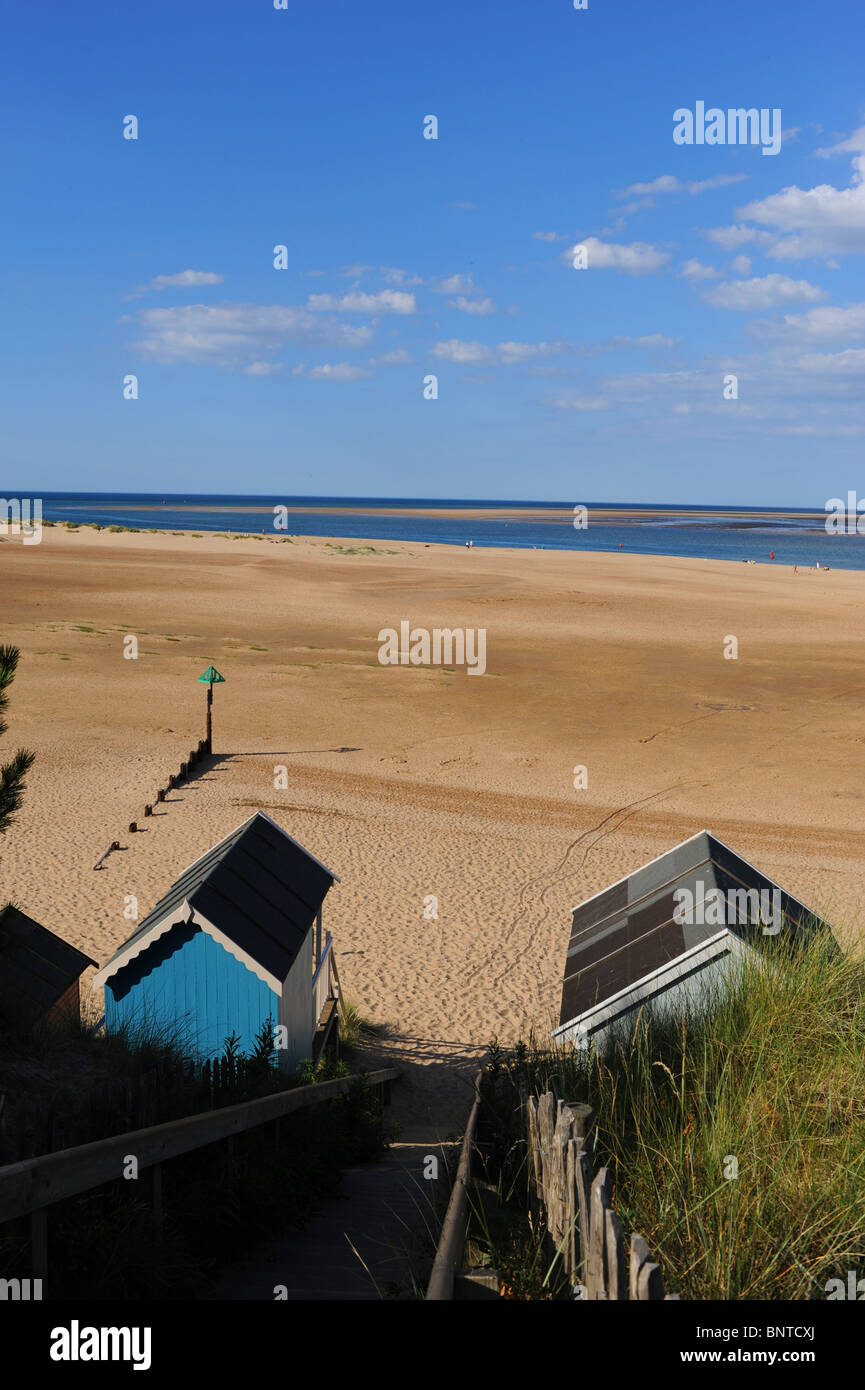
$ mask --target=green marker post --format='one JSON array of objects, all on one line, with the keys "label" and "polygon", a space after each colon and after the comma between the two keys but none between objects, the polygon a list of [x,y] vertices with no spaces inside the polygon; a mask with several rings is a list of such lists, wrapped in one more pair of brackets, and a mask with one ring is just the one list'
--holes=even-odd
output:
[{"label": "green marker post", "polygon": [[213,687],[214,683],[224,683],[225,679],[212,664],[198,677],[198,681],[207,685],[206,728],[206,750],[208,754],[212,753],[212,709]]}]

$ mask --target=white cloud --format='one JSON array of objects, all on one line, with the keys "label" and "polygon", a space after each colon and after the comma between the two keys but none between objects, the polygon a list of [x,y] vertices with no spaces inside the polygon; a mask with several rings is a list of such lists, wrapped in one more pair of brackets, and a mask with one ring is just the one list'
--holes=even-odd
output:
[{"label": "white cloud", "polygon": [[732,185],[744,180],[749,176],[741,174],[720,174],[704,180],[687,182],[680,181],[675,175],[662,175],[651,181],[632,184],[616,196],[622,197],[647,195],[651,196],[668,193],[687,193],[695,195],[712,189]]},{"label": "white cloud", "polygon": [[485,363],[495,361],[494,349],[477,342],[468,342],[457,339],[451,339],[444,342],[437,342],[432,349],[432,356],[440,360],[444,360],[456,363]]},{"label": "white cloud", "polygon": [[737,282],[726,282],[704,293],[703,298],[716,307],[741,311],[763,310],[798,301],[815,301],[826,297],[826,292],[804,280],[794,280],[787,276],[776,273]]},{"label": "white cloud", "polygon": [[627,335],[618,335],[602,341],[596,346],[601,349],[634,348],[646,349],[667,348],[674,346],[676,340],[659,332],[647,335],[634,337]]},{"label": "white cloud", "polygon": [[855,349],[849,348],[840,352],[828,354],[806,354],[799,359],[798,366],[802,369],[808,371],[836,373],[852,373],[858,375],[865,375],[865,349]]},{"label": "white cloud", "polygon": [[407,286],[419,285],[423,283],[422,277],[409,272],[404,269],[391,267],[379,267],[379,272],[386,283]]},{"label": "white cloud", "polygon": [[752,263],[750,258],[743,254],[735,256],[731,263],[731,269],[733,273],[745,276],[750,274]]},{"label": "white cloud", "polygon": [[479,205],[470,201],[456,201],[448,203],[448,206],[458,210],[471,211],[479,210]]},{"label": "white cloud", "polygon": [[471,293],[474,289],[473,277],[469,274],[458,273],[446,278],[429,282],[431,288],[438,293],[458,294]]},{"label": "white cloud", "polygon": [[490,346],[474,341],[468,342],[457,338],[434,344],[431,355],[440,360],[446,360],[455,363],[515,365],[539,357],[544,357],[571,350],[569,344],[559,342],[530,344],[511,341]]},{"label": "white cloud", "polygon": [[819,148],[814,152],[816,156],[826,159],[844,153],[851,153],[856,154],[865,152],[865,124],[854,130],[851,135],[828,147]]},{"label": "white cloud", "polygon": [[534,358],[558,354],[569,349],[568,345],[560,342],[549,343],[545,342],[534,344],[509,341],[498,344],[497,349],[501,361],[505,364],[520,363]]},{"label": "white cloud", "polygon": [[136,287],[127,298],[132,299],[150,291],[158,292],[169,288],[187,288],[200,286],[222,284],[224,279],[223,275],[213,272],[198,271],[189,269],[172,275],[158,275],[145,285]]},{"label": "white cloud", "polygon": [[686,185],[688,193],[695,195],[717,188],[729,186],[747,180],[748,175],[740,173],[738,174],[720,174],[704,180],[690,182]]},{"label": "white cloud", "polygon": [[260,377],[276,374],[282,370],[282,364],[263,361],[256,361],[243,368],[244,374]]},{"label": "white cloud", "polygon": [[776,321],[758,321],[749,327],[760,336],[797,342],[833,342],[865,340],[865,302],[844,308],[833,306],[823,306],[806,311],[800,314],[789,314]]},{"label": "white cloud", "polygon": [[397,365],[407,363],[411,361],[408,351],[404,348],[400,348],[368,359],[370,364],[374,366],[382,366]]},{"label": "white cloud", "polygon": [[608,403],[603,397],[558,397],[552,402],[556,409],[582,411],[593,411],[608,409]]},{"label": "white cloud", "polygon": [[640,182],[630,185],[617,195],[621,197],[681,192],[685,186],[677,177],[670,175],[662,175],[649,182]]},{"label": "white cloud", "polygon": [[[707,239],[719,245],[726,250],[736,250],[740,245],[760,241],[757,231],[753,228],[740,225],[707,229],[702,233]],[[772,238],[769,234],[763,234],[762,242],[771,242]]]},{"label": "white cloud", "polygon": [[485,316],[495,313],[495,303],[489,298],[468,299],[464,296],[460,296],[448,302],[450,306],[459,310],[474,315]]},{"label": "white cloud", "polygon": [[604,243],[594,237],[588,237],[572,246],[564,255],[563,260],[569,267],[573,265],[574,254],[578,247],[586,247],[588,269],[613,269],[634,275],[654,273],[664,268],[670,259],[670,255],[648,244],[637,242],[626,244]]},{"label": "white cloud", "polygon": [[345,362],[333,364],[321,364],[307,370],[302,374],[311,379],[345,382],[353,381],[370,376],[370,372],[363,368]]},{"label": "white cloud", "polygon": [[702,263],[697,259],[691,258],[683,264],[680,273],[682,277],[694,280],[701,280],[717,278],[721,278],[721,271]]},{"label": "white cloud", "polygon": [[402,291],[389,289],[371,293],[353,291],[340,296],[329,294],[310,295],[306,307],[313,312],[346,312],[412,314],[416,312],[416,300],[413,294]]},{"label": "white cloud", "polygon": [[763,199],[752,202],[737,210],[737,217],[771,228],[772,243],[768,252],[774,259],[789,260],[817,257],[822,259],[841,254],[865,254],[865,153],[860,152],[865,142],[864,127],[829,152],[855,149],[860,151],[853,160],[853,176],[849,187],[840,189],[826,183],[806,190],[793,185]]},{"label": "white cloud", "polygon": [[538,231],[531,234],[533,238],[545,242],[553,242],[557,240],[557,232],[548,232]]},{"label": "white cloud", "polygon": [[217,306],[193,305],[141,310],[138,318],[142,335],[133,346],[145,356],[164,362],[209,362],[229,366],[248,365],[246,358],[256,360],[287,342],[315,346],[329,345],[349,349],[363,348],[373,337],[372,329],[364,326],[349,326],[296,307],[247,304],[225,304]]}]

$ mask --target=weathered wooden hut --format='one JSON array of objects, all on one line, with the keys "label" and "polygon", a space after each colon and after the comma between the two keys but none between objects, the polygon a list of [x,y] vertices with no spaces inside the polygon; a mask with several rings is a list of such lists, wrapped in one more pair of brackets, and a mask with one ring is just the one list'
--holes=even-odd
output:
[{"label": "weathered wooden hut", "polygon": [[775,942],[800,942],[815,931],[831,931],[822,919],[708,831],[704,830],[574,908],[563,985],[560,1021],[552,1036],[581,1045],[602,1045],[611,1028],[649,1004],[654,1012],[678,1010],[684,1001],[704,1001],[744,955],[759,949],[771,954]]},{"label": "weathered wooden hut", "polygon": [[7,1022],[31,1023],[40,1020],[50,1024],[80,1017],[79,979],[85,968],[98,964],[10,903],[0,913],[0,1005]]},{"label": "weathered wooden hut", "polygon": [[335,1015],[332,941],[322,939],[322,903],[336,876],[260,810],[185,871],[94,979],[94,987],[104,986],[107,1031],[125,1027],[176,1039],[188,1054],[201,1060],[222,1054],[226,1037],[236,1036],[241,1052],[250,1052],[268,1019],[277,1031],[279,1066],[290,1071],[317,1050],[316,1035],[319,1023]]}]

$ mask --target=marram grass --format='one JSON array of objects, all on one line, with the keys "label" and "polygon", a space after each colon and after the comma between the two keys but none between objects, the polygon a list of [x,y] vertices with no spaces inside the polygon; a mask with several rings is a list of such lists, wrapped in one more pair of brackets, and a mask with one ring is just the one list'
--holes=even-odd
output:
[{"label": "marram grass", "polygon": [[687,1299],[825,1299],[827,1281],[855,1270],[865,1277],[865,968],[862,961],[832,953],[818,937],[792,957],[749,960],[727,988],[719,988],[706,1013],[686,1011],[676,1018],[657,1019],[642,1011],[602,1053],[541,1049],[532,1041],[506,1053],[494,1046],[492,1065],[538,1092],[551,1088],[563,1099],[589,1101],[595,1114],[595,1166],[610,1165],[614,1180],[613,1202],[628,1234],[639,1230],[661,1264],[667,1288]]}]

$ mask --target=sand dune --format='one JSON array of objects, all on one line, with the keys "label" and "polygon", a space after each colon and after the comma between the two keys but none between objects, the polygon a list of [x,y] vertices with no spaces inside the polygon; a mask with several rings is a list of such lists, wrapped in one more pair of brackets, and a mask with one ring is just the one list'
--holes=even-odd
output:
[{"label": "sand dune", "polygon": [[[0,843],[0,901],[8,897],[101,962],[129,932],[124,900],[133,893],[143,916],[180,870],[259,806],[341,876],[326,905],[344,988],[390,1030],[380,1051],[407,1066],[400,1106],[405,1137],[458,1128],[466,1113],[467,1075],[493,1032],[505,1039],[555,1020],[571,906],[705,825],[839,925],[850,943],[857,938],[863,891],[862,676],[857,652],[865,575],[669,558],[371,543],[379,554],[346,554],[318,539],[288,543],[48,529],[40,546],[0,542],[2,640],[22,648],[2,751],[24,744],[38,752],[18,822]],[[488,673],[379,665],[377,633],[406,619],[416,626],[485,628]],[[215,693],[215,764],[169,800],[135,837],[125,829],[203,733],[204,691],[195,678],[212,660],[228,679]],[[91,867],[113,838],[123,846],[98,873]],[[124,636],[139,637],[138,660],[123,659]],[[587,767],[588,789],[574,790],[574,766]],[[738,660],[723,659],[724,639],[738,638]],[[430,894],[438,897],[438,920],[423,915]],[[273,786],[279,766],[288,768],[288,789]]]}]

